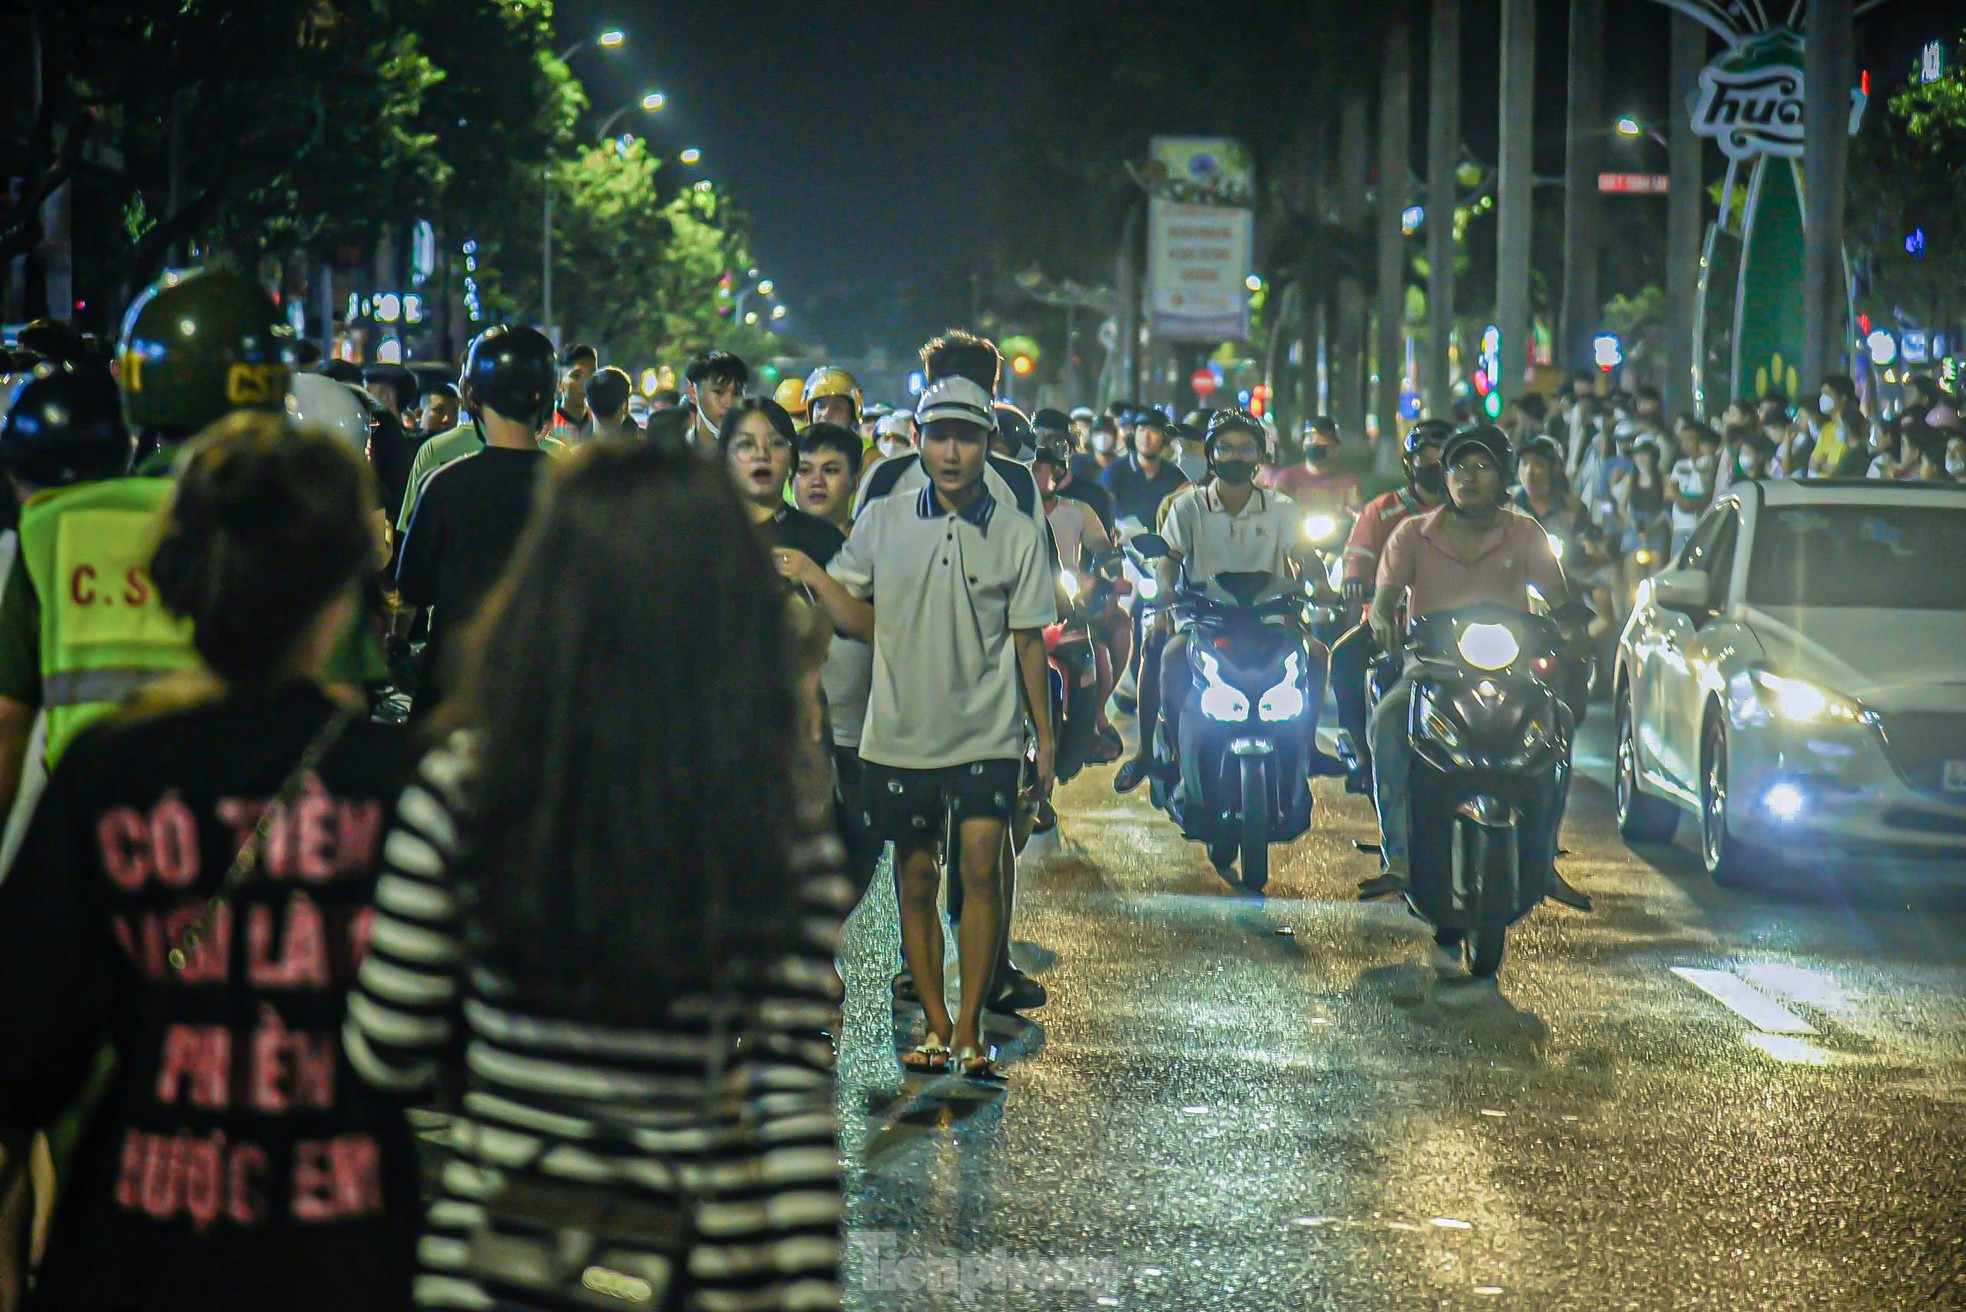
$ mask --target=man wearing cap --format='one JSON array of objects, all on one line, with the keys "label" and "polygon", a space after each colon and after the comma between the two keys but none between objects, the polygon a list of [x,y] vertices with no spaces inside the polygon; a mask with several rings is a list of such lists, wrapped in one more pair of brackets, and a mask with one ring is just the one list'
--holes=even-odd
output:
[{"label": "man wearing cap", "polygon": [[905,411],[897,411],[881,417],[875,425],[875,448],[879,458],[884,460],[909,454],[914,451],[915,424],[913,415]]},{"label": "man wearing cap", "polygon": [[1072,409],[1069,415],[1072,437],[1072,445],[1075,450],[1085,451],[1090,439],[1093,425],[1097,418],[1096,412],[1090,406],[1079,406]]},{"label": "man wearing cap", "polygon": [[[894,840],[904,951],[925,1013],[926,1039],[903,1062],[914,1073],[954,1072],[979,1081],[1000,1078],[982,1039],[981,1014],[995,977],[1007,927],[999,863],[1018,796],[1027,713],[1036,730],[1038,765],[1029,793],[1040,800],[1049,793],[1055,753],[1043,628],[1055,619],[1053,571],[1046,537],[1031,518],[999,500],[989,486],[987,444],[997,418],[989,391],[964,376],[951,376],[925,387],[918,409],[925,481],[915,494],[876,496],[856,516],[854,532],[828,572],[797,552],[776,551],[781,573],[811,588],[841,631],[874,643],[873,685],[862,740],[867,818],[877,836]],[[966,912],[958,929],[962,1008],[952,1019],[944,1001],[937,854],[946,818],[957,829]]]},{"label": "man wearing cap", "polygon": [[1189,478],[1166,458],[1168,444],[1173,435],[1173,422],[1157,412],[1148,412],[1134,430],[1132,452],[1108,466],[1100,477],[1100,484],[1113,498],[1119,521],[1134,520],[1150,531],[1157,522],[1160,505],[1169,496],[1190,483]]},{"label": "man wearing cap", "polygon": [[1056,409],[1041,409],[1032,417],[1040,448],[1050,447],[1061,453],[1066,463],[1059,469],[1052,496],[1082,503],[1095,514],[1109,541],[1115,536],[1116,528],[1113,500],[1110,493],[1096,484],[1096,472],[1089,478],[1082,476],[1079,462],[1081,457],[1072,454],[1074,447],[1073,428],[1070,418]]}]

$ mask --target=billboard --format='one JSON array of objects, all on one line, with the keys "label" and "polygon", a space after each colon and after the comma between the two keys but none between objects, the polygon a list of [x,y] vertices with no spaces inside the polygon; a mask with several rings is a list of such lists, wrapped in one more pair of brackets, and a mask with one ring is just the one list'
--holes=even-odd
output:
[{"label": "billboard", "polygon": [[1251,272],[1253,236],[1253,175],[1247,150],[1232,139],[1156,137],[1152,140],[1145,179],[1149,187],[1148,262],[1149,328],[1162,341],[1201,342],[1246,339],[1249,332],[1249,291],[1245,283]]}]

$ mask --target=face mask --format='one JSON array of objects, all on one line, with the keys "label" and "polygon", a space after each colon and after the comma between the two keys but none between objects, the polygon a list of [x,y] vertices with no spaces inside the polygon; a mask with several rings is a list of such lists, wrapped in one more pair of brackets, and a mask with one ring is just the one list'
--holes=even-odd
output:
[{"label": "face mask", "polygon": [[1755,476],[1754,462],[1748,454],[1744,453],[1737,457],[1736,467],[1739,474],[1751,477]]},{"label": "face mask", "polygon": [[1103,433],[1093,435],[1092,444],[1094,451],[1104,454],[1112,452],[1115,444],[1115,439],[1111,434]]},{"label": "face mask", "polygon": [[1437,499],[1443,497],[1446,491],[1446,479],[1444,469],[1436,464],[1419,466],[1413,476],[1412,483],[1417,490]]},{"label": "face mask", "polygon": [[1966,473],[1966,456],[1958,457],[1948,456],[1943,466],[1948,474],[1957,477]]},{"label": "face mask", "polygon": [[884,457],[892,457],[907,451],[911,448],[904,440],[892,437],[880,438],[877,444],[879,449]]},{"label": "face mask", "polygon": [[1832,413],[1834,406],[1833,399],[1829,394],[1824,394],[1819,397],[1819,410],[1822,414],[1827,415]]},{"label": "face mask", "polygon": [[1308,463],[1317,464],[1336,458],[1336,447],[1315,445],[1308,449],[1307,453]]},{"label": "face mask", "polygon": [[1236,487],[1247,486],[1253,481],[1256,467],[1256,461],[1240,460],[1217,461],[1213,466],[1215,477],[1225,484]]}]

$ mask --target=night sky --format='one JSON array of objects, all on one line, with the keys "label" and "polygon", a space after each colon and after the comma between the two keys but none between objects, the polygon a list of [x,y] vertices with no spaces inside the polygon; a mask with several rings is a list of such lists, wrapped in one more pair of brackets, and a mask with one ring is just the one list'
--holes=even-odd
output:
[{"label": "night sky", "polygon": [[[564,0],[555,17],[563,45],[615,24],[630,34],[621,50],[584,52],[572,62],[595,104],[588,125],[655,88],[671,97],[659,117],[632,111],[622,125],[646,133],[670,156],[691,145],[704,152],[699,174],[731,187],[754,219],[758,263],[794,312],[786,330],[809,342],[855,337],[841,288],[946,289],[950,321],[965,318],[968,269],[986,266],[997,237],[1005,165],[1053,37],[1068,22],[1099,7],[1099,0],[1016,0],[958,6],[867,0],[829,7],[750,0],[659,4],[651,0]],[[1633,113],[1655,123],[1668,114],[1665,60],[1668,10],[1647,0],[1611,0],[1607,5],[1606,116]],[[1479,156],[1494,157],[1499,0],[1463,0],[1463,136]],[[1562,169],[1567,3],[1543,0],[1538,4],[1537,167],[1544,173]],[[1896,0],[1860,22],[1860,44],[1895,64],[1921,41],[1961,25],[1961,0]],[[1425,168],[1425,3],[1415,48],[1414,166]],[[1665,157],[1648,142],[1613,141],[1604,167],[1663,172]],[[1216,21],[1234,22],[1232,1],[1216,12]],[[1168,122],[1151,129],[1180,134],[1188,125]],[[1316,22],[1317,0],[1305,0],[1306,21]],[[1279,112],[1290,112],[1287,89],[1279,88]]]},{"label": "night sky", "polygon": [[1058,26],[1087,5],[1074,0],[968,6],[980,23],[941,6],[868,0],[833,6],[736,1],[656,5],[647,0],[568,0],[555,14],[563,44],[613,23],[630,33],[622,50],[581,54],[573,63],[601,115],[655,87],[671,97],[661,116],[632,115],[670,153],[691,145],[703,150],[702,175],[731,186],[754,218],[758,261],[795,313],[790,330],[823,338],[841,326],[828,320],[827,292],[844,283],[937,281],[951,260],[962,267],[981,260],[994,237],[1002,165],[1042,48]]}]

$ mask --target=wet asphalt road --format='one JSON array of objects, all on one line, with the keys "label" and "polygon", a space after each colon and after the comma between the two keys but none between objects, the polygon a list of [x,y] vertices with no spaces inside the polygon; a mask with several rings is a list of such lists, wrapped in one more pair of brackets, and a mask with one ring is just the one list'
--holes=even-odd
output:
[{"label": "wet asphalt road", "polygon": [[893,899],[882,881],[848,926],[841,1102],[848,1196],[848,1308],[1449,1310],[1966,1309],[1966,872],[1860,870],[1778,891],[1728,892],[1703,877],[1685,823],[1678,845],[1634,853],[1616,838],[1608,786],[1608,719],[1599,707],[1583,729],[1563,867],[1598,903],[1590,916],[1546,904],[1517,928],[1498,985],[1435,969],[1427,929],[1395,905],[1356,903],[1354,882],[1374,868],[1350,843],[1376,834],[1367,805],[1321,779],[1314,831],[1275,855],[1268,898],[1239,896],[1137,794],[1116,798],[1102,768],[1060,790],[1061,832],[1035,840],[1023,859],[1016,955],[1051,989],[1051,1005],[995,1032],[1010,1072],[1005,1090],[900,1075],[895,1034],[919,1035],[919,1011],[891,1012],[888,982],[896,963]]}]

